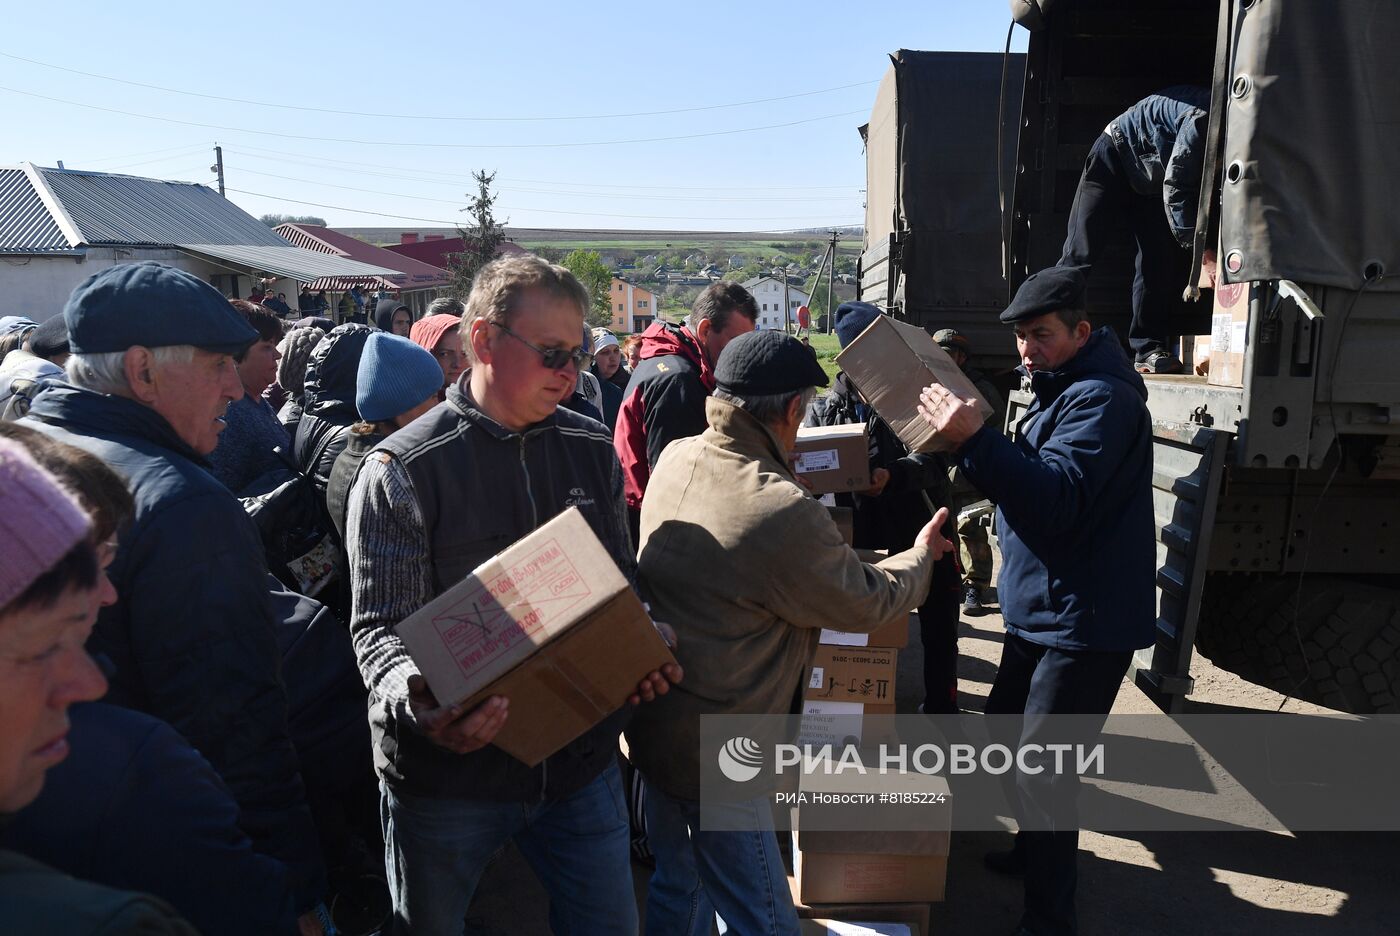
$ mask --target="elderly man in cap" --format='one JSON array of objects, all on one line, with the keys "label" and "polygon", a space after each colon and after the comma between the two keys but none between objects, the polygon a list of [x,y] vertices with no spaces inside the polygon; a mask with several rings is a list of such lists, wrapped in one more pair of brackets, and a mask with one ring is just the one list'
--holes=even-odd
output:
[{"label": "elderly man in cap", "polygon": [[324,874],[317,840],[288,727],[288,702],[281,676],[269,577],[258,532],[234,496],[209,473],[206,458],[216,447],[227,406],[245,393],[234,361],[259,335],[217,290],[190,274],[153,262],[114,266],[89,277],[71,294],[64,311],[72,354],[66,365],[69,384],[55,384],[39,395],[24,422],[58,440],[93,453],[126,477],[136,501],[136,516],[109,569],[119,600],[101,611],[89,642],[89,650],[114,664],[108,701],[146,712],[170,723],[209,760],[240,804],[240,825],[259,851],[286,862],[295,884],[299,912],[309,912],[320,902]]},{"label": "elderly man in cap", "polygon": [[[958,520],[957,531],[963,575],[962,608],[964,614],[975,617],[984,613],[983,599],[986,589],[990,588],[993,563],[993,555],[985,527],[975,518]],[[1001,426],[1005,418],[1005,402],[998,391],[980,370],[970,366],[971,345],[967,338],[955,329],[945,328],[934,332],[934,340],[950,356],[995,412],[989,421],[994,426]],[[954,464],[950,468],[952,510],[956,517],[967,507],[985,499],[985,495],[976,488]]]},{"label": "elderly man in cap", "polygon": [[[1024,373],[1035,396],[1012,441],[984,421],[975,407],[936,384],[925,389],[920,410],[927,422],[956,447],[959,469],[997,504],[1003,565],[998,588],[1006,629],[1000,666],[985,709],[991,714],[1107,716],[1134,652],[1154,642],[1155,535],[1152,499],[1152,434],[1144,384],[1110,328],[1092,329],[1084,314],[1084,276],[1076,268],[1054,267],[1029,276],[1000,320],[1013,326]],[[1026,875],[1026,899],[1021,934],[1073,934],[1078,830],[1065,823],[1077,789],[1077,776],[1035,778],[1023,773],[1016,778],[1020,831],[1013,851],[987,856],[991,868]],[[1082,741],[1085,737],[1060,737],[1068,730],[1054,719],[1027,718],[1021,730],[1022,744],[1057,741]],[[1062,808],[1053,815],[1046,814],[1051,802]]]},{"label": "elderly man in cap", "polygon": [[643,592],[657,617],[673,624],[687,678],[662,700],[637,712],[627,732],[632,760],[648,781],[647,820],[656,866],[648,891],[647,932],[658,934],[708,934],[715,911],[737,933],[793,934],[797,924],[765,797],[734,806],[736,823],[749,831],[712,832],[699,826],[699,722],[701,715],[787,715],[822,628],[867,632],[915,607],[927,593],[933,564],[952,546],[939,533],[946,509],[924,524],[909,547],[876,565],[865,564],[845,542],[826,509],[796,482],[788,457],[816,388],[829,382],[811,353],[796,339],[772,330],[747,333],[730,342],[718,360],[715,394],[705,403],[708,427],[702,434],[671,443],[658,462],[643,503],[639,574]]}]

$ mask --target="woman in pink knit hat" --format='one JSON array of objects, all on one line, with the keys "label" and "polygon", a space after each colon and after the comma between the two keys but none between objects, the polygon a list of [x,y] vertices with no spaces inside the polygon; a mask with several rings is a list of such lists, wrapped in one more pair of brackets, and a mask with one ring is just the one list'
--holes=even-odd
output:
[{"label": "woman in pink knit hat", "polygon": [[413,324],[409,336],[410,340],[432,353],[443,371],[443,385],[438,395],[439,400],[444,399],[446,388],[453,384],[466,368],[467,362],[463,351],[459,328],[461,323],[461,316],[443,313],[428,315]]},{"label": "woman in pink knit hat", "polygon": [[[32,802],[42,789],[46,772],[68,756],[69,706],[98,698],[108,690],[106,680],[84,647],[100,607],[114,599],[113,588],[102,570],[88,515],[75,499],[16,442],[0,438],[0,813],[15,813]],[[0,850],[0,899],[7,933],[93,933],[194,934],[194,930],[156,899],[78,881],[11,851]]]}]

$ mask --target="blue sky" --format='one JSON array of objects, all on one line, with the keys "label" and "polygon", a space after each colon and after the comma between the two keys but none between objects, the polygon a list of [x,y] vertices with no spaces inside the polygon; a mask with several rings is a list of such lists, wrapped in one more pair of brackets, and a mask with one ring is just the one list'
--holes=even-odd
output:
[{"label": "blue sky", "polygon": [[[899,48],[1000,52],[1010,17],[1000,0],[944,0],[899,6],[809,3],[777,9],[737,3],[677,4],[344,3],[100,4],[82,0],[56,8],[24,3],[10,10],[0,48],[0,166],[26,162],[212,183],[213,144],[223,145],[229,197],[251,213],[317,214],[338,226],[422,226],[458,220],[474,169],[497,171],[498,217],[523,227],[626,229],[772,230],[860,223],[865,161],[856,128],[866,120],[889,52]],[[1026,33],[1018,28],[1013,48],[1024,50]]]}]

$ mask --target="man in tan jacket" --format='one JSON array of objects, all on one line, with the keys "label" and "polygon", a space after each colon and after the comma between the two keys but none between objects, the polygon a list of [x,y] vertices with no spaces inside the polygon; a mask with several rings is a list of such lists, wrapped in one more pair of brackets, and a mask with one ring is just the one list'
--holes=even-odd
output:
[{"label": "man in tan jacket", "polygon": [[646,915],[647,933],[708,934],[716,910],[735,933],[796,934],[798,928],[765,797],[739,806],[753,811],[752,832],[707,832],[699,827],[699,716],[704,715],[788,715],[805,665],[813,655],[821,627],[868,633],[896,615],[907,615],[927,592],[933,562],[953,546],[938,533],[947,516],[943,509],[921,531],[913,547],[874,565],[864,563],[846,544],[826,509],[797,484],[787,458],[816,387],[829,383],[812,354],[795,339],[773,330],[740,336],[724,349],[716,369],[716,391],[705,407],[709,428],[701,435],[672,442],[659,459],[642,506],[638,579],[656,617],[673,625],[687,678],[656,704],[637,711],[627,733],[632,759],[648,782],[647,822],[657,866],[650,883]]}]

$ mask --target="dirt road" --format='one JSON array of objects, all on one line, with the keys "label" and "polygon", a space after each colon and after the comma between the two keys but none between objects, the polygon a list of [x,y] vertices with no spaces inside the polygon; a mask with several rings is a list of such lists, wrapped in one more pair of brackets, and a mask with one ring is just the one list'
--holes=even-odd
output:
[{"label": "dirt road", "polygon": [[[1256,832],[1156,833],[1129,835],[1082,834],[1079,864],[1079,907],[1081,936],[1234,936],[1392,936],[1400,933],[1399,834],[1313,834],[1298,836]],[[966,832],[953,834],[946,901],[933,907],[933,934],[996,936],[1014,933],[1022,901],[1021,882],[985,871],[980,858],[985,851],[1009,847],[1010,835]],[[510,847],[484,877],[470,919],[480,932],[494,934],[548,934],[547,897],[517,852]],[[981,712],[1000,658],[1002,619],[994,613],[963,620],[960,642],[960,706],[968,711]],[[1217,708],[1277,710],[1282,698],[1197,659],[1192,668],[1198,685],[1192,703],[1196,712]],[[922,650],[914,617],[909,648],[901,656],[897,693],[898,712],[911,714],[922,698],[921,671]],[[1114,709],[1115,714],[1156,711],[1144,695],[1126,679]],[[644,900],[646,868],[634,867],[639,900]],[[1284,711],[1325,711],[1290,699]]]}]

